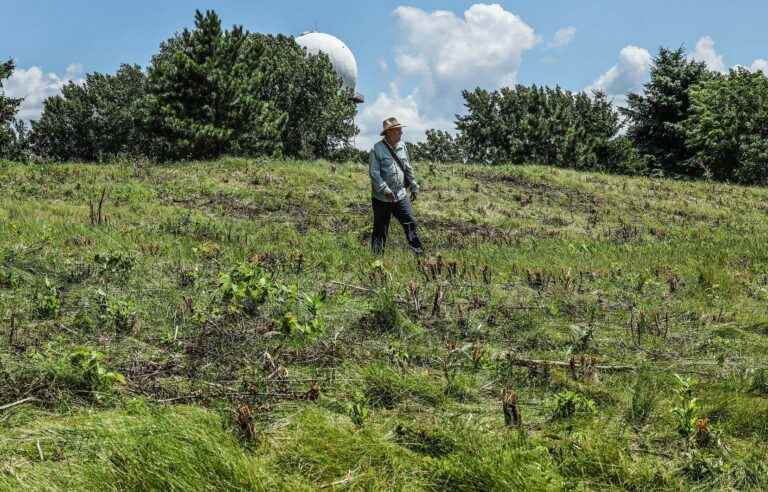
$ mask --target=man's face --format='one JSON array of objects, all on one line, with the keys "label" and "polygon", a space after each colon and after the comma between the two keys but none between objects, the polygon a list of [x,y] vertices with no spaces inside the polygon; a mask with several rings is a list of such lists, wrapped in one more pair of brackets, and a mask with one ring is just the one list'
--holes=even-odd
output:
[{"label": "man's face", "polygon": [[395,144],[399,143],[401,139],[403,131],[402,128],[393,128],[386,132],[387,139],[390,143]]}]

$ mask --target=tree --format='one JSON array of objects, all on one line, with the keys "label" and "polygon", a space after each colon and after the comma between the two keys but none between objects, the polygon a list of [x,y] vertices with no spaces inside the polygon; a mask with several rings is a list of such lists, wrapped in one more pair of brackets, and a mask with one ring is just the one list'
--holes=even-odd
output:
[{"label": "tree", "polygon": [[16,141],[16,134],[13,128],[15,121],[15,116],[22,101],[22,99],[6,97],[3,87],[3,80],[11,76],[15,68],[15,65],[12,59],[0,64],[0,157],[4,157],[8,153],[10,148]]},{"label": "tree", "polygon": [[345,147],[349,147],[350,139],[359,132],[354,123],[356,108],[351,100],[352,90],[344,88],[328,57],[323,54],[309,56],[292,38],[280,35],[251,34],[252,42],[264,50],[260,59],[255,56],[248,58],[254,62],[251,70],[263,73],[259,94],[260,98],[271,103],[275,109],[288,116],[279,136],[284,154],[303,158],[320,157],[329,158]]},{"label": "tree", "polygon": [[727,75],[713,77],[692,87],[690,91],[690,112],[683,124],[687,146],[692,152],[692,162],[706,174],[721,180],[730,180],[750,184],[768,184],[768,80],[762,72],[753,73],[743,68],[736,68]]},{"label": "tree", "polygon": [[148,71],[148,93],[142,102],[141,117],[144,133],[152,138],[151,151],[158,159],[200,159],[216,157],[226,152],[241,154],[275,153],[280,150],[279,133],[285,122],[285,115],[257,96],[263,74],[252,70],[250,57],[261,57],[260,48],[250,41],[242,27],[236,26],[230,31],[223,31],[218,15],[214,11],[195,12],[195,30],[185,30],[161,44],[160,53],[154,56]]},{"label": "tree", "polygon": [[71,82],[64,86],[60,95],[48,98],[45,102],[40,120],[32,123],[31,145],[36,153],[51,159],[68,160],[98,161],[121,154],[140,154],[143,148],[143,138],[137,126],[136,115],[137,105],[145,93],[146,77],[137,65],[122,65],[114,75],[96,73],[88,74],[83,84]]},{"label": "tree", "polygon": [[445,163],[457,163],[466,162],[467,158],[463,143],[461,139],[443,130],[430,129],[426,131],[426,141],[410,145],[409,150],[410,157],[414,160],[418,160]]},{"label": "tree", "polygon": [[463,148],[469,161],[485,163],[538,163],[562,167],[589,169],[605,169],[613,166],[613,141],[620,128],[619,116],[603,93],[573,93],[557,88],[519,85],[513,88],[506,87],[492,93],[478,88],[474,92],[463,91],[468,114],[458,116],[456,122]]},{"label": "tree", "polygon": [[691,166],[692,151],[686,144],[686,138],[683,123],[689,115],[690,107],[690,89],[695,85],[713,77],[704,62],[696,62],[688,59],[683,48],[672,51],[662,47],[653,61],[650,73],[650,81],[645,84],[643,94],[628,94],[628,106],[620,111],[626,116],[628,125],[627,134],[641,153],[651,157],[651,166],[669,173],[696,175],[701,170]]},{"label": "tree", "polygon": [[183,31],[161,45],[160,53],[153,58],[148,74],[148,93],[142,106],[142,120],[147,134],[153,136],[153,150],[163,159],[211,158],[226,153],[245,155],[281,154],[302,157],[326,157],[346,144],[357,131],[353,121],[355,108],[326,55],[308,56],[291,37],[247,33],[238,25],[227,31],[222,30],[219,17],[212,10],[203,14],[197,10],[195,17],[195,29]]}]

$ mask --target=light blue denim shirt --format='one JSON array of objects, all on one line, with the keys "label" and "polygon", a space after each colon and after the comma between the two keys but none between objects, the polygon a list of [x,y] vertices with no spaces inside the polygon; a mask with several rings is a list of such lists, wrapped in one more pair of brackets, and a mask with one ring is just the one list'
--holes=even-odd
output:
[{"label": "light blue denim shirt", "polygon": [[[380,201],[389,202],[390,200],[387,196],[387,192],[392,192],[398,202],[408,196],[405,187],[405,176],[399,166],[390,153],[384,141],[378,141],[370,152],[369,167],[369,173],[371,180],[373,197]],[[402,162],[411,185],[410,189],[414,193],[419,193],[419,187],[415,179],[412,167],[405,142],[401,140],[393,149]]]}]

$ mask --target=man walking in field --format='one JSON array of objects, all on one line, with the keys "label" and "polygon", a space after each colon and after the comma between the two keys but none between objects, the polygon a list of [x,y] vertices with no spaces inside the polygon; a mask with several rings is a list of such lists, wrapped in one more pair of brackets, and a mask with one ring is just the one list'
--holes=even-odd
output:
[{"label": "man walking in field", "polygon": [[[393,214],[403,227],[407,239],[414,253],[418,255],[422,254],[422,245],[417,233],[415,220],[413,216],[411,201],[416,199],[419,190],[405,144],[402,140],[403,125],[395,118],[388,118],[383,123],[382,140],[375,144],[370,154],[369,171],[372,187],[373,228],[372,239],[372,250],[379,255],[385,248],[390,220]],[[412,194],[410,200],[407,193],[408,188]]]}]

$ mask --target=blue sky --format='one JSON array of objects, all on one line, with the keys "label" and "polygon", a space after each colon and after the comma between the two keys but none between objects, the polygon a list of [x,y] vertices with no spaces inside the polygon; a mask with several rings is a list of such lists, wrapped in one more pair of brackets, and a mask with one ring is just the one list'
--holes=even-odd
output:
[{"label": "blue sky", "polygon": [[35,119],[45,97],[55,93],[66,80],[80,78],[89,71],[112,72],[122,63],[135,63],[145,67],[161,42],[183,27],[192,26],[194,9],[216,9],[227,27],[238,23],[252,31],[298,35],[305,30],[324,31],[343,39],[356,55],[359,69],[358,91],[367,97],[357,119],[362,131],[357,144],[369,146],[383,117],[394,113],[411,125],[408,136],[416,141],[426,127],[450,128],[454,113],[461,109],[460,89],[479,85],[491,89],[511,83],[560,85],[571,90],[601,88],[621,101],[621,94],[639,88],[646,79],[650,58],[660,46],[686,46],[691,55],[708,62],[713,69],[723,70],[739,64],[758,69],[768,69],[768,2],[751,0],[737,2],[677,0],[635,2],[605,1],[503,1],[494,4],[462,1],[372,2],[335,1],[317,2],[282,0],[201,2],[184,0],[135,0],[131,2],[0,0],[0,59],[11,57],[17,61],[18,74],[5,84],[9,93],[28,97],[22,116]]}]

